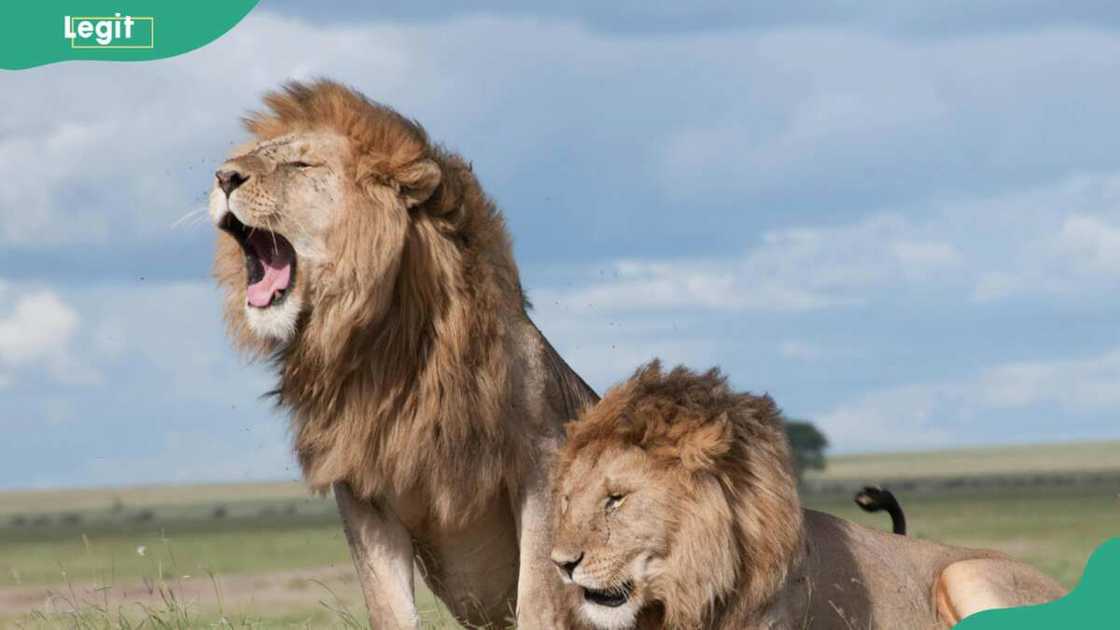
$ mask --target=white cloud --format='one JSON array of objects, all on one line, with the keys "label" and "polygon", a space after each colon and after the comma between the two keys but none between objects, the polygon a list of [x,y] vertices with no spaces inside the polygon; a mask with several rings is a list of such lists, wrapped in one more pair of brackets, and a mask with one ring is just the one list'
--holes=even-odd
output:
[{"label": "white cloud", "polygon": [[971,263],[972,297],[982,303],[1017,296],[1039,296],[1051,299],[1074,299],[1083,302],[1086,295],[1109,293],[1120,287],[1120,172],[1068,177],[1031,189],[969,201],[944,207],[941,211],[942,219],[953,240],[962,244]]},{"label": "white cloud", "polygon": [[[55,293],[12,287],[18,302],[12,316],[0,317],[0,368],[10,368],[11,383],[0,398],[0,423],[11,429],[35,431],[37,448],[69,452],[71,466],[65,471],[40,469],[39,477],[53,483],[108,484],[261,479],[296,476],[285,420],[263,396],[275,383],[265,369],[238,360],[230,350],[221,323],[219,290],[208,282],[195,283],[68,287],[64,303]],[[57,380],[72,382],[79,376],[112,374],[91,387],[61,387],[24,377],[24,372],[41,368]],[[0,463],[13,460],[5,483],[22,484],[35,477],[28,474],[27,453],[0,451]],[[2,358],[19,357],[17,364]]]},{"label": "white cloud", "polygon": [[[98,381],[99,375],[81,363],[72,346],[73,340],[80,327],[80,317],[73,307],[63,300],[53,291],[46,289],[35,289],[17,296],[9,313],[0,317],[0,366],[6,366],[12,373],[2,375],[2,385],[9,385],[14,379],[13,373],[17,370],[43,366],[60,383],[86,383]],[[11,289],[4,293],[15,293]]]},{"label": "white cloud", "polygon": [[[717,204],[734,198],[750,209],[752,190],[781,190],[785,196],[840,184],[874,189],[889,185],[890,170],[904,164],[918,199],[928,199],[938,177],[961,183],[961,173],[928,174],[927,168],[956,164],[963,149],[971,150],[970,168],[997,169],[1008,158],[1041,159],[1061,152],[1023,145],[1053,122],[1045,104],[1071,83],[1103,91],[1087,102],[1110,102],[1112,69],[1099,61],[1120,50],[1120,37],[1105,32],[1059,29],[912,42],[854,29],[777,29],[637,37],[590,31],[577,22],[467,16],[438,22],[313,25],[260,11],[211,46],[171,59],[144,64],[54,65],[5,76],[5,94],[26,96],[1,102],[0,169],[22,174],[0,181],[0,242],[22,243],[123,241],[165,231],[209,184],[210,170],[231,141],[241,136],[236,119],[284,79],[334,75],[428,123],[436,137],[459,143],[486,138],[502,164],[519,164],[586,128],[588,115],[614,141],[611,122],[631,115],[635,98],[645,103],[656,130],[608,147],[632,157],[632,176],[665,186],[667,198]],[[579,309],[695,309],[796,312],[866,303],[878,289],[954,284],[980,302],[1039,292],[1054,294],[1099,287],[1120,262],[1119,176],[1067,176],[1066,162],[1047,170],[1056,181],[1030,190],[917,206],[875,207],[875,193],[861,192],[864,217],[826,226],[807,218],[770,230],[742,254],[701,259],[659,258],[612,262],[614,279],[545,295]],[[94,101],[66,97],[116,80],[147,88],[114,93]],[[682,81],[672,90],[631,70],[637,66],[659,68]],[[633,76],[622,92],[604,92],[590,111],[582,94],[618,84],[618,76]],[[539,68],[546,61],[566,80],[540,86]],[[1046,82],[1023,80],[1023,67],[1054,71]],[[236,84],[216,80],[232,59],[239,59]],[[709,66],[719,82],[682,69]],[[513,93],[493,85],[536,85]],[[529,113],[545,109],[556,114],[546,121]],[[301,41],[301,47],[274,47],[275,41]],[[1077,78],[1060,70],[1076,60]],[[945,145],[946,129],[963,135]],[[501,139],[477,130],[504,129]],[[1025,113],[1019,102],[1038,104]],[[96,159],[111,149],[114,160]]]},{"label": "white cloud", "polygon": [[984,405],[997,408],[1021,408],[1044,404],[1052,404],[1068,410],[1120,408],[1120,347],[1101,355],[1082,359],[1047,361],[1016,362],[991,368],[981,374],[976,385],[976,399]]},{"label": "white cloud", "polygon": [[[930,190],[952,191],[963,181],[986,177],[1006,180],[1030,172],[1049,172],[1072,163],[1115,164],[1095,147],[1116,147],[1113,137],[1102,139],[1100,130],[1110,128],[1108,109],[1094,102],[1067,114],[1055,114],[1055,107],[1070,93],[1093,93],[1095,99],[1120,97],[1116,86],[1093,85],[1113,73],[1104,60],[1120,55],[1120,36],[1103,29],[1048,28],[974,36],[915,39],[884,36],[852,28],[764,29],[751,34],[740,34],[734,68],[722,68],[721,87],[737,97],[706,101],[710,115],[671,129],[657,147],[657,184],[676,200],[720,194],[733,198],[768,191],[798,192],[816,187],[839,193],[855,191],[870,198],[889,191],[904,197],[927,196]],[[891,191],[899,183],[912,192]],[[1055,152],[1057,145],[1076,154]]]},{"label": "white cloud", "polygon": [[919,446],[923,448],[934,448],[960,441],[962,436],[955,435],[940,416],[941,408],[954,406],[960,395],[954,385],[908,385],[872,392],[812,417],[828,437],[833,448],[841,452],[885,450]]},{"label": "white cloud", "polygon": [[[18,381],[19,371],[43,368],[56,381],[67,384],[99,384],[103,374],[142,367],[149,376],[159,374],[181,400],[236,402],[251,401],[271,387],[271,381],[260,368],[241,367],[232,361],[220,320],[219,291],[208,282],[190,283],[154,284],[140,288],[116,286],[69,287],[65,301],[54,289],[13,287],[8,290],[9,297],[15,296],[9,312],[0,311],[0,368],[6,368],[5,379],[10,383]],[[237,378],[231,380],[230,369],[236,370]]]},{"label": "white cloud", "polygon": [[[468,151],[470,158],[511,166],[540,160],[541,149],[577,138],[595,148],[577,156],[582,161],[615,165],[641,181],[611,183],[665,189],[669,199],[717,204],[740,199],[744,215],[755,200],[741,197],[744,191],[779,189],[790,195],[862,185],[864,202],[899,178],[913,183],[910,198],[924,198],[944,180],[952,191],[960,176],[962,146],[977,179],[1013,160],[1069,160],[1088,151],[1062,153],[1047,143],[1096,146],[1102,138],[1092,130],[1110,123],[1118,89],[1106,60],[1120,55],[1120,37],[1102,31],[1067,29],[914,42],[851,28],[696,30],[671,36],[629,36],[593,31],[572,20],[461,16],[434,22],[312,25],[261,10],[217,42],[186,55],[144,64],[59,64],[6,75],[0,103],[0,169],[22,173],[0,183],[0,239],[27,244],[49,239],[80,242],[147,236],[193,208],[223,150],[240,135],[236,120],[246,109],[258,107],[260,94],[288,79],[330,74],[430,124],[434,136],[458,145],[472,142],[489,152]],[[1051,106],[1059,93],[1085,94],[1076,133],[1056,134]],[[69,94],[99,92],[108,83],[135,87],[94,100],[68,98]],[[238,82],[220,81],[232,58],[238,61]],[[639,102],[645,127],[630,125]],[[585,133],[592,118],[596,134]]]},{"label": "white cloud", "polygon": [[249,425],[237,433],[237,439],[217,442],[212,433],[201,431],[174,430],[163,433],[158,440],[150,444],[148,452],[140,456],[114,457],[102,458],[88,462],[82,483],[86,485],[114,485],[122,483],[121,472],[122,468],[134,474],[141,470],[147,483],[194,483],[266,480],[292,480],[300,478],[300,472],[282,422],[266,421]]},{"label": "white cloud", "polygon": [[1075,267],[1085,273],[1100,273],[1120,278],[1120,224],[1114,224],[1100,217],[1082,214],[1077,214],[1066,218],[1056,238],[1060,253],[1068,258]]},{"label": "white cloud", "polygon": [[575,312],[596,309],[619,311],[674,309],[699,309],[749,311],[804,311],[863,303],[870,292],[923,279],[936,281],[935,272],[961,264],[961,256],[951,243],[923,240],[910,221],[896,215],[877,215],[850,225],[835,227],[801,227],[765,232],[760,244],[738,257],[721,260],[619,261],[613,264],[613,279],[570,290],[540,292],[544,301],[561,303]]},{"label": "white cloud", "polygon": [[[909,384],[871,391],[814,417],[839,451],[867,451],[904,448],[932,448],[976,442],[977,436],[991,432],[993,426],[1006,426],[1002,420],[991,420],[1000,411],[1025,412],[1034,420],[1046,409],[1054,409],[1058,415],[1076,415],[1086,412],[1120,413],[1120,350],[1119,346],[1100,355],[1071,359],[1012,362],[993,366],[972,374],[940,382]],[[1007,426],[1003,442],[1013,441],[1017,435],[1015,426]],[[1061,427],[1048,420],[1054,431],[1060,432]]]},{"label": "white cloud", "polygon": [[1120,289],[1120,173],[1068,177],[1028,190],[931,204],[902,213],[873,214],[843,225],[789,227],[763,232],[759,243],[738,256],[719,258],[680,258],[665,260],[624,260],[611,263],[606,281],[589,277],[583,286],[542,293],[547,299],[563,303],[575,311],[625,311],[687,309],[734,311],[798,312],[866,304],[884,291],[906,289],[922,294],[941,289],[987,304],[1015,296],[1039,296],[1049,299],[1076,299]]},{"label": "white cloud", "polygon": [[174,389],[179,402],[239,403],[249,404],[272,387],[273,379],[261,367],[240,365],[232,357],[221,321],[220,291],[209,282],[185,282],[153,285],[137,288],[113,287],[96,287],[83,291],[76,299],[91,324],[83,341],[90,359],[106,369],[125,369],[123,365],[140,366]]},{"label": "white cloud", "polygon": [[639,365],[658,357],[669,366],[681,363],[695,367],[709,364],[719,343],[704,330],[693,327],[687,320],[679,323],[671,318],[647,318],[632,316],[614,319],[609,314],[574,312],[565,304],[536,299],[532,319],[569,365],[587,382],[600,392],[630,376]]},{"label": "white cloud", "polygon": [[[601,389],[654,356],[702,367],[726,356],[743,387],[771,386],[770,377],[796,396],[800,383],[826,380],[850,400],[821,416],[838,444],[860,448],[962,442],[951,421],[993,410],[1112,409],[1115,358],[1008,364],[946,380],[867,392],[809,368],[831,369],[835,349],[802,340],[803,331],[774,326],[788,314],[874,304],[888,323],[900,323],[889,306],[939,288],[990,302],[1023,294],[1063,298],[1105,295],[1117,282],[1120,182],[1111,127],[1120,85],[1113,80],[1120,39],[1114,32],[1065,28],[912,40],[862,31],[853,22],[834,29],[751,28],[636,35],[592,31],[577,21],[468,16],[429,22],[310,25],[262,10],[210,47],[171,59],[143,64],[61,64],[4,75],[0,101],[0,171],[20,174],[0,180],[0,245],[142,241],[196,206],[223,151],[241,135],[236,119],[284,79],[327,75],[341,79],[423,121],[436,137],[464,150],[517,224],[534,226],[545,212],[495,185],[536,170],[548,185],[579,198],[563,207],[573,222],[618,249],[607,279],[581,278],[575,288],[534,291],[541,326],[576,370]],[[216,291],[206,282],[149,287],[87,287],[49,292],[77,318],[67,335],[63,308],[33,322],[0,308],[0,321],[11,325],[0,347],[0,387],[19,390],[23,370],[45,368],[55,379],[91,371],[118,376],[122,423],[150,428],[152,419],[127,416],[139,404],[202,410],[198,434],[176,427],[149,458],[114,459],[97,479],[120,482],[120,471],[167,471],[177,479],[245,472],[227,459],[245,452],[239,421],[247,420],[261,459],[243,468],[267,471],[289,459],[281,421],[255,399],[272,381],[263,369],[238,366],[221,335]],[[675,255],[675,229],[708,229],[694,211],[728,204],[726,234],[744,234],[742,251],[687,258]],[[634,260],[625,238],[638,216],[663,229],[648,259]],[[86,398],[25,411],[26,422],[85,420]],[[755,368],[754,348],[769,354],[796,360],[797,376],[771,376],[781,365]],[[630,192],[687,208],[677,215],[625,203]],[[29,291],[0,284],[1,304],[16,305]],[[732,313],[713,331],[692,310]],[[55,326],[58,332],[32,343],[28,326]],[[1079,94],[1076,125],[1066,121],[1070,94]],[[235,59],[238,80],[223,80]],[[844,335],[874,337],[856,326]],[[933,352],[956,352],[951,341]],[[101,410],[99,423],[118,416]],[[97,92],[100,99],[69,98]]]},{"label": "white cloud", "polygon": [[14,307],[8,316],[0,320],[0,360],[15,365],[23,364],[55,355],[64,350],[80,324],[78,315],[54,293],[48,290],[39,290],[23,296],[16,300]]},{"label": "white cloud", "polygon": [[[166,231],[171,223],[195,206],[210,183],[210,174],[232,142],[244,138],[237,121],[249,109],[259,107],[261,93],[291,78],[307,78],[328,72],[347,80],[361,75],[372,76],[386,89],[404,85],[407,71],[401,32],[386,28],[319,28],[265,14],[248,17],[233,33],[202,49],[169,59],[137,64],[56,64],[5,75],[0,118],[0,171],[21,174],[0,180],[0,242],[30,245],[124,241]],[[219,79],[236,59],[238,80],[232,82]],[[76,93],[98,93],[98,99],[70,99]],[[299,41],[301,46],[276,46],[277,41]],[[129,85],[127,90],[104,90],[110,84]]]}]

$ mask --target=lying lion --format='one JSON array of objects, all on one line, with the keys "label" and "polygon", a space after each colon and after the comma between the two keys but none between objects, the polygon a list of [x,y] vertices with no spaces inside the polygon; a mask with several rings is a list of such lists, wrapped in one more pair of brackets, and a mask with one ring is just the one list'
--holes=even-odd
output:
[{"label": "lying lion", "polygon": [[700,375],[679,367],[664,375],[656,360],[616,387],[569,428],[554,482],[554,561],[568,586],[572,619],[602,629],[647,628],[757,628],[920,629],[945,628],[980,610],[1045,602],[1065,594],[1059,585],[1029,566],[992,551],[957,548],[881,532],[800,507],[787,444],[778,410],[770,398],[733,393],[717,369]]}]

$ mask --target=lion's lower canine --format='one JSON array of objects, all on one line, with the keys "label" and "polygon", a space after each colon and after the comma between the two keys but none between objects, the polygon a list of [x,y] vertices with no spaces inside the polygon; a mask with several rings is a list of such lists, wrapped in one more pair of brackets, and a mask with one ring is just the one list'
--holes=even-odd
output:
[{"label": "lion's lower canine", "polygon": [[666,374],[655,361],[612,390],[571,427],[557,469],[553,559],[568,585],[572,616],[601,629],[745,630],[828,629],[932,630],[951,626],[962,617],[979,610],[1044,602],[1061,596],[1063,589],[1033,568],[988,551],[955,548],[870,529],[800,507],[790,454],[778,410],[770,398],[732,392],[717,369],[700,375],[679,367]]},{"label": "lion's lower canine", "polygon": [[516,607],[519,626],[532,629],[557,626],[553,599],[559,583],[548,560],[548,466],[563,434],[559,427],[596,396],[552,349],[530,320],[504,223],[464,160],[430,143],[420,126],[338,84],[325,81],[309,84],[294,83],[264,99],[269,109],[246,119],[253,141],[235,150],[218,171],[210,200],[211,218],[220,229],[214,273],[225,292],[225,315],[234,344],[251,355],[271,359],[279,376],[275,394],[292,416],[296,452],[310,486],[320,490],[334,488],[374,627],[413,627],[418,622],[412,596],[413,561],[417,560],[430,587],[461,620],[474,624],[503,623]]}]

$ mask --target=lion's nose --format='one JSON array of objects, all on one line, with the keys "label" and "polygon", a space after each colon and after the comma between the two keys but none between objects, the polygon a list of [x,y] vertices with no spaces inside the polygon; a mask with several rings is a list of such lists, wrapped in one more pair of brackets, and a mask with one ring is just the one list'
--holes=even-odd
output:
[{"label": "lion's nose", "polygon": [[581,552],[577,555],[559,550],[552,550],[551,558],[558,568],[570,578],[573,574],[575,569],[580,563],[585,555]]},{"label": "lion's nose", "polygon": [[227,197],[235,190],[249,179],[249,176],[231,168],[219,169],[215,174],[219,187],[223,190]]}]

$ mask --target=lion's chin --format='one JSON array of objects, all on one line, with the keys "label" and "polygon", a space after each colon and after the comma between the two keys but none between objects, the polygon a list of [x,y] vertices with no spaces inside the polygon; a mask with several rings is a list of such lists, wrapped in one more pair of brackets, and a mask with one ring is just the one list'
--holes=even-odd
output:
[{"label": "lion's chin", "polygon": [[604,606],[585,600],[579,607],[579,612],[584,621],[597,628],[604,630],[629,630],[635,627],[641,604],[632,597],[623,604],[616,606]]},{"label": "lion's chin", "polygon": [[276,342],[288,342],[295,336],[302,303],[302,297],[299,292],[293,292],[282,301],[265,308],[258,308],[246,303],[245,309],[246,319],[250,329],[254,334],[264,339]]},{"label": "lion's chin", "polygon": [[585,586],[576,579],[575,584],[579,589],[583,600],[579,607],[580,614],[589,623],[595,627],[607,630],[620,630],[634,627],[641,607],[641,602],[633,582],[629,581],[611,588],[603,589],[596,589]]}]

